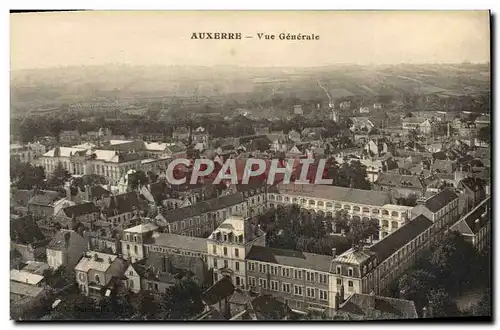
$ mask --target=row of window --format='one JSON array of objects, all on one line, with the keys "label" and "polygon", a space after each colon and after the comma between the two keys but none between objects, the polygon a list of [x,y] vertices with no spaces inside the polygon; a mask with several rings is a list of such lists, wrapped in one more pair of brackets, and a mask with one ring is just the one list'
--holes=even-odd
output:
[{"label": "row of window", "polygon": [[328,275],[316,272],[308,271],[299,269],[295,269],[286,267],[254,262],[248,262],[249,270],[252,271],[257,271],[264,274],[269,273],[272,275],[277,276],[292,278],[300,280],[304,279],[309,282],[328,283]]},{"label": "row of window", "polygon": [[[213,260],[214,268],[214,269],[218,269],[219,265],[218,264],[218,260],[214,258]],[[223,268],[229,268],[228,260],[223,260]],[[239,262],[235,262],[235,270],[238,271],[240,270],[240,264]]]},{"label": "row of window", "polygon": [[[306,297],[313,299],[328,300],[328,291],[319,289],[318,292],[318,297],[316,297],[316,288],[310,287],[306,287],[304,292],[304,286],[300,285],[293,285],[293,294],[299,296],[303,296],[305,292]],[[278,281],[272,280],[269,281],[269,288],[267,279],[259,278],[258,281],[258,287],[264,289],[268,289],[272,291],[280,292],[280,286]],[[291,294],[292,284],[288,283],[282,283],[281,288],[281,292]],[[257,287],[256,277],[249,277],[249,286]]]},{"label": "row of window", "polygon": [[[270,194],[269,196],[269,200],[273,201],[275,200],[279,202],[290,202],[296,204],[303,204],[303,205],[307,204],[313,206],[321,207],[326,206],[326,208],[337,209],[353,210],[355,212],[359,212],[376,214],[380,214],[380,209],[372,209],[365,207],[346,205],[342,206],[339,202],[334,205],[332,202],[327,202],[311,200],[307,201],[305,198],[300,199],[295,197],[291,198],[287,196],[283,196],[279,195],[277,196]],[[399,217],[400,213],[396,211],[389,212],[388,210],[382,209],[382,215],[395,217]]]},{"label": "row of window", "polygon": [[201,257],[202,255],[201,253],[182,250],[180,250],[176,248],[166,248],[158,246],[151,246],[147,247],[148,252],[149,251],[159,252],[166,253],[170,253],[194,257]]},{"label": "row of window", "polygon": [[[226,247],[224,246],[222,250],[223,250],[223,254],[224,256],[228,256],[228,247]],[[234,255],[235,257],[239,257],[239,250],[238,248],[234,248]],[[213,254],[217,254],[217,245],[213,245],[212,248],[213,246],[212,250]]]}]

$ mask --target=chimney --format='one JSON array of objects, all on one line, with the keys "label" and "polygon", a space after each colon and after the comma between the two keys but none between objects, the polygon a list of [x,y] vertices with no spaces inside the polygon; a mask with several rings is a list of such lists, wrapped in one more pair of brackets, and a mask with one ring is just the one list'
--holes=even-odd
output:
[{"label": "chimney", "polygon": [[111,264],[112,262],[112,261],[111,257],[108,257],[108,263]]},{"label": "chimney", "polygon": [[334,259],[336,256],[336,248],[332,248],[332,255]]},{"label": "chimney", "polygon": [[341,300],[339,293],[337,292],[335,296],[335,310],[337,311],[339,309],[340,303],[340,298]]}]

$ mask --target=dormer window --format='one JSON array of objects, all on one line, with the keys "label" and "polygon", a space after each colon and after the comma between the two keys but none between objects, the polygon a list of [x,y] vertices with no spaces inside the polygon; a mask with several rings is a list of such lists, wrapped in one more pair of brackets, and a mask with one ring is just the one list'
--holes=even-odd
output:
[{"label": "dormer window", "polygon": [[336,272],[337,274],[341,274],[341,266],[337,266],[336,268]]},{"label": "dormer window", "polygon": [[352,277],[353,275],[353,268],[349,268],[348,271],[348,276]]}]

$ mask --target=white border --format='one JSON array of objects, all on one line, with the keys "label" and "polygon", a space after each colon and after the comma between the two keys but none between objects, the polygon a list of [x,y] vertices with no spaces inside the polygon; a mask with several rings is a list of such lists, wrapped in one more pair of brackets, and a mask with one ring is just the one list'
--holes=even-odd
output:
[{"label": "white border", "polygon": [[[301,1],[291,0],[279,2],[272,2],[268,0],[226,1],[187,0],[171,2],[167,4],[159,1],[144,0],[138,1],[110,1],[98,0],[76,1],[70,2],[61,0],[53,1],[8,1],[2,2],[1,29],[2,46],[1,57],[5,67],[2,73],[6,76],[2,81],[2,94],[3,107],[0,134],[2,134],[2,140],[3,155],[9,155],[7,144],[9,136],[9,76],[6,72],[9,72],[9,18],[7,13],[9,9],[96,9],[130,10],[134,9],[139,10],[150,9],[175,10],[186,9],[190,10],[203,9],[218,10],[222,9],[245,10],[251,9],[272,10],[280,9],[303,10],[363,9],[394,10],[410,9],[429,10],[441,10],[460,9],[465,10],[492,9],[492,13],[498,13],[499,1],[476,0],[472,1],[439,1],[433,0],[389,1],[357,0],[329,2],[322,0],[315,0]],[[6,246],[0,251],[4,256],[4,265],[8,265],[9,251],[7,245],[9,241],[8,218],[8,189],[9,185],[8,174],[8,157],[2,162],[1,191],[0,200],[5,211],[2,223],[4,227],[1,232]],[[7,268],[0,275],[4,284],[0,287],[2,291],[2,315],[1,320],[7,323],[7,328],[14,328],[14,323],[10,319],[8,306],[4,306],[7,302],[7,296],[9,289],[7,285],[8,275]],[[334,324],[336,328],[367,326],[371,328],[379,328],[387,326],[386,324],[361,324],[352,325],[342,324]],[[36,325],[45,328],[57,326],[70,326],[76,328],[83,328],[86,324],[56,324]],[[91,324],[95,328],[115,327],[121,325],[101,324],[103,325]],[[263,328],[279,326],[288,326],[285,324],[276,324],[268,325],[258,324]],[[153,326],[167,326],[172,329],[182,326],[178,324],[154,325]],[[408,326],[413,327],[418,325],[404,324],[395,324],[395,326]],[[498,95],[498,84],[495,83],[494,95]],[[439,325],[423,324],[422,326],[433,328]],[[220,326],[220,324],[211,325],[204,323],[199,326]],[[500,146],[500,137],[496,136],[496,144]],[[150,324],[138,324],[133,327],[141,327]],[[495,33],[495,41],[498,41],[498,33]],[[495,264],[500,257],[495,255]],[[497,224],[495,234],[497,234],[499,226]],[[452,327],[456,325],[445,325],[445,327]],[[496,76],[493,73],[493,78],[496,82]],[[496,312],[499,305],[496,301]],[[322,324],[327,327],[333,324]],[[500,198],[495,193],[495,199]],[[497,122],[495,127],[500,127]],[[494,182],[491,186],[494,190]],[[494,297],[500,297],[496,293]],[[496,54],[495,60],[499,59]]]}]

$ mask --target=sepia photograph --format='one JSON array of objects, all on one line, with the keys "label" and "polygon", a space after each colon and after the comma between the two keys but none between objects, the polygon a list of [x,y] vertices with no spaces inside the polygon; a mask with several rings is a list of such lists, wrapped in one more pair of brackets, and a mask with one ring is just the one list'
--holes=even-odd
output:
[{"label": "sepia photograph", "polygon": [[81,10],[83,11],[10,12],[10,319],[16,321],[206,321],[233,322],[272,321],[290,322],[426,321],[492,322],[492,121],[491,12],[487,10],[257,11]]}]

